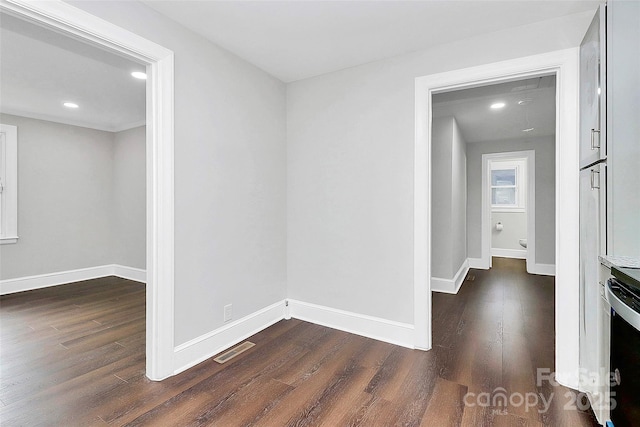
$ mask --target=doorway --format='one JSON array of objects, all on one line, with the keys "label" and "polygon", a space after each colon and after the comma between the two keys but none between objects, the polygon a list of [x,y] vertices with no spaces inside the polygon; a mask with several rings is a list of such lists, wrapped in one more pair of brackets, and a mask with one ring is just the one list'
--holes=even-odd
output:
[{"label": "doorway", "polygon": [[147,233],[146,252],[146,376],[153,380],[161,380],[173,374],[174,331],[173,324],[173,271],[174,267],[173,198],[173,52],[163,47],[74,7],[60,0],[36,3],[9,0],[0,5],[3,12],[84,41],[146,65],[148,78],[146,85],[147,99],[146,128],[146,206]]},{"label": "doorway", "polygon": [[527,272],[533,274],[536,261],[536,232],[535,227],[536,201],[535,150],[482,154],[482,208],[485,212],[482,225],[482,256],[483,264],[492,267],[493,257],[525,259]]},{"label": "doorway", "polygon": [[577,153],[578,139],[577,131],[578,115],[577,107],[578,89],[578,49],[568,49],[560,51],[417,78],[416,83],[416,125],[414,177],[414,318],[415,348],[431,349],[431,227],[432,199],[430,191],[432,175],[431,166],[432,96],[438,93],[459,89],[546,75],[555,75],[558,88],[556,103],[555,169],[556,173],[554,215],[556,219],[555,238],[555,263],[557,267],[555,293],[556,307],[555,312],[556,340],[556,353],[555,357],[556,377],[563,385],[574,387],[578,386],[578,337],[575,332],[578,328],[578,283],[577,276],[578,254],[578,181],[577,177],[578,163]]},{"label": "doorway", "polygon": [[[435,202],[431,218],[431,291],[457,293],[469,268],[489,269],[492,264],[492,256],[526,259],[529,273],[553,275],[555,251],[555,218],[546,214],[555,210],[555,110],[556,88],[554,75],[541,76],[437,93],[433,95],[431,162],[432,185],[430,195]],[[540,217],[544,219],[538,237],[536,233],[536,198],[541,202]],[[550,272],[542,271],[540,262],[545,262]],[[535,251],[538,240],[542,251]],[[536,196],[536,181],[541,192]],[[536,177],[536,169],[540,169],[540,176]],[[536,152],[541,162],[536,163]]]}]

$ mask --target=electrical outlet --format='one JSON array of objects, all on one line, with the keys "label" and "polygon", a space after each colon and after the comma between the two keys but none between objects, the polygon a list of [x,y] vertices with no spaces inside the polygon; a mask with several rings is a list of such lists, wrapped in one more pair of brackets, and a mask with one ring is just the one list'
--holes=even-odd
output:
[{"label": "electrical outlet", "polygon": [[232,304],[229,304],[224,306],[224,322],[228,322],[228,321],[232,320]]}]

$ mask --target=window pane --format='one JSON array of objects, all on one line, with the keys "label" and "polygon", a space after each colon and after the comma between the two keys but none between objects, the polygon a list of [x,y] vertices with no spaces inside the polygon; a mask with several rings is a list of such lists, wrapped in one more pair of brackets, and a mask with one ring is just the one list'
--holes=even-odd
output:
[{"label": "window pane", "polygon": [[516,183],[516,169],[505,169],[501,170],[491,170],[491,176],[492,186],[496,186],[515,185]]},{"label": "window pane", "polygon": [[492,188],[492,205],[516,205],[515,188]]}]

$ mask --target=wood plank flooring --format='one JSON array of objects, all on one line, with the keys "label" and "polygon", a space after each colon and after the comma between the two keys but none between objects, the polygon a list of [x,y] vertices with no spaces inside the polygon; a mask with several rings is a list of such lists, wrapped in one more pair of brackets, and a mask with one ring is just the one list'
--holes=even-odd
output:
[{"label": "wood plank flooring", "polygon": [[[205,426],[318,426],[597,426],[592,413],[563,409],[571,400],[568,389],[547,383],[536,384],[536,368],[554,369],[554,327],[553,278],[526,275],[523,261],[496,259],[491,271],[470,270],[476,280],[466,281],[458,295],[433,294],[434,350],[425,352],[407,349],[296,320],[282,321],[250,338],[257,345],[222,366],[210,359],[185,372],[161,382],[148,381],[144,375],[145,331],[145,286],[113,277],[4,296],[0,300],[0,425],[5,426]],[[527,407],[516,399],[501,401],[494,399],[503,390],[506,395],[540,399]],[[546,412],[542,398],[551,402]]]}]

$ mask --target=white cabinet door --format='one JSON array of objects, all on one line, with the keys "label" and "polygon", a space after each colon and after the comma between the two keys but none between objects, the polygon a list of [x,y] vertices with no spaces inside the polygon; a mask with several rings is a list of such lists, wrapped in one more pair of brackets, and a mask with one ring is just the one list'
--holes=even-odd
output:
[{"label": "white cabinet door", "polygon": [[602,5],[593,19],[580,47],[580,168],[585,167],[606,157],[606,131],[604,127],[606,123],[606,83],[605,20],[606,6]]},{"label": "white cabinet door", "polygon": [[582,389],[592,393],[598,391],[599,387],[597,376],[600,371],[601,366],[599,343],[599,325],[602,315],[600,299],[599,270],[599,263],[598,256],[601,252],[600,239],[601,225],[600,221],[601,209],[601,197],[603,193],[600,188],[601,183],[605,182],[604,178],[605,168],[601,163],[580,172],[580,270],[579,274],[580,292],[580,364],[582,379]]},{"label": "white cabinet door", "polygon": [[640,1],[610,1],[607,6],[608,32],[607,41],[608,81],[607,126],[609,181],[607,186],[609,215],[608,255],[640,256],[640,92]]}]

